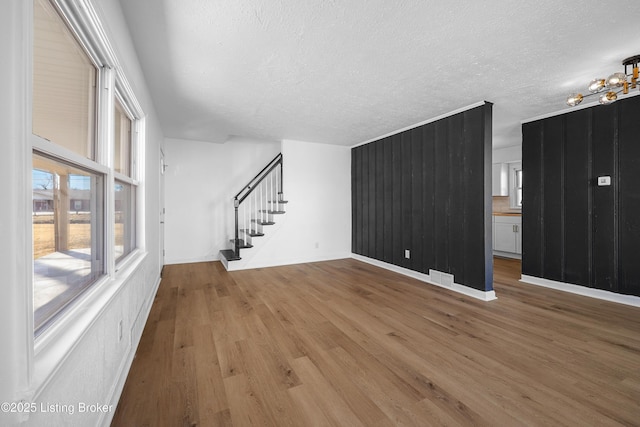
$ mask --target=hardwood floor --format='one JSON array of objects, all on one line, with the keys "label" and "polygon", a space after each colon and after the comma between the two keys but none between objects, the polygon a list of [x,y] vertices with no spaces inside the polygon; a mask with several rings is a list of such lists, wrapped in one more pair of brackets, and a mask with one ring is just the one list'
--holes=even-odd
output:
[{"label": "hardwood floor", "polygon": [[228,425],[313,426],[478,425],[509,426],[531,425],[578,426],[640,425],[640,309],[519,283],[520,261],[495,259],[496,301],[483,302],[351,259],[227,273],[219,262],[167,266],[113,422],[113,426],[207,426]]}]

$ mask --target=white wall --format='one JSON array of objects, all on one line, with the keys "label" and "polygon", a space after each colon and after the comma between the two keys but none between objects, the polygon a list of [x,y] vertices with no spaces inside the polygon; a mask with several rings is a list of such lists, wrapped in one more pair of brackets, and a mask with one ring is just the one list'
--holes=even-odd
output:
[{"label": "white wall", "polygon": [[522,160],[522,146],[517,144],[516,146],[512,146],[493,150],[492,155],[492,163],[506,163],[517,162]]},{"label": "white wall", "polygon": [[241,251],[241,256],[250,268],[318,261],[351,257],[351,153],[349,147],[285,140],[282,144],[284,167],[284,198],[290,202],[286,205],[286,214],[277,216],[274,221],[282,223],[273,230],[265,226],[265,237],[254,239],[255,248]]},{"label": "white wall", "polygon": [[231,248],[233,220],[233,196],[271,160],[280,152],[281,144],[277,142],[235,137],[223,144],[188,140],[166,139],[165,146],[165,158],[168,166],[165,173],[165,201],[166,205],[165,228],[165,264],[171,264],[219,260],[219,250]]},{"label": "white wall", "polygon": [[[159,152],[163,136],[117,0],[92,0],[124,70],[146,115],[146,169],[141,183],[144,203],[139,211],[147,226],[141,244],[145,253],[134,271],[122,271],[93,293],[74,314],[76,322],[57,331],[47,343],[38,343],[39,351],[35,355],[30,304],[32,276],[30,111],[31,101],[29,90],[30,81],[32,1],[6,0],[0,15],[0,53],[4,63],[0,70],[0,148],[0,179],[3,184],[3,207],[0,211],[0,287],[2,294],[0,301],[0,402],[16,402],[21,400],[36,404],[37,412],[30,414],[16,414],[0,412],[0,425],[24,424],[38,426],[49,425],[82,426],[108,424],[114,413],[77,413],[78,405],[83,402],[116,405],[159,279],[160,266],[159,229]],[[77,412],[41,412],[41,404],[71,404]],[[117,333],[120,320],[123,324],[123,340],[118,340]]]}]

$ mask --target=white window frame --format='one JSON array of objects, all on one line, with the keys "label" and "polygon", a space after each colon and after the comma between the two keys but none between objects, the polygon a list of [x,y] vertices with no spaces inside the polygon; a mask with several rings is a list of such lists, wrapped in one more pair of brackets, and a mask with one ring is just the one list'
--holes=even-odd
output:
[{"label": "white window frame", "polygon": [[514,162],[509,164],[509,193],[510,207],[513,209],[522,209],[522,204],[518,204],[517,195],[517,172],[522,170],[522,162]]},{"label": "white window frame", "polygon": [[[97,108],[95,162],[32,133],[31,126],[32,101],[27,102],[28,109],[25,127],[28,153],[38,152],[104,175],[104,208],[105,233],[103,241],[105,258],[104,275],[91,285],[70,304],[38,337],[34,337],[33,306],[33,274],[26,284],[27,316],[28,336],[27,362],[30,375],[29,387],[34,401],[72,349],[88,330],[130,277],[137,272],[147,254],[144,247],[144,181],[140,179],[144,174],[145,115],[132,90],[90,0],[48,0],[58,11],[91,60],[98,69]],[[136,186],[136,248],[116,266],[114,260],[114,230],[115,226],[114,191],[115,177]],[[132,161],[130,177],[121,176],[113,171],[113,102],[117,89],[120,94],[123,107],[128,108],[132,119]],[[25,34],[25,63],[30,73],[33,68],[33,0],[25,2],[25,28],[29,29]],[[25,82],[30,101],[33,88],[31,78]],[[31,191],[31,169],[28,167],[26,181]],[[30,220],[24,234],[32,238]],[[31,203],[31,194],[25,194],[25,207],[27,200]],[[33,237],[27,246],[33,251]]]}]

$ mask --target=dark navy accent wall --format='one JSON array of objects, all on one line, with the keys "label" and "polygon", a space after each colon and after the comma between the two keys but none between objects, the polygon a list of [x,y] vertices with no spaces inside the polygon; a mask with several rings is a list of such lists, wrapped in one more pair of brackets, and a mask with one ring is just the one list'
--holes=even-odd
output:
[{"label": "dark navy accent wall", "polygon": [[[598,106],[528,123],[523,125],[523,166],[524,181],[522,274],[626,294],[640,296],[640,95],[622,100],[608,106]],[[597,179],[601,176],[611,176],[611,186],[598,186]]]},{"label": "dark navy accent wall", "polygon": [[[491,140],[492,104],[486,104],[352,149],[352,249],[354,253],[427,274],[432,269],[452,274],[456,282],[482,291],[493,290],[491,202]],[[410,260],[404,257],[405,249],[411,250]]]}]

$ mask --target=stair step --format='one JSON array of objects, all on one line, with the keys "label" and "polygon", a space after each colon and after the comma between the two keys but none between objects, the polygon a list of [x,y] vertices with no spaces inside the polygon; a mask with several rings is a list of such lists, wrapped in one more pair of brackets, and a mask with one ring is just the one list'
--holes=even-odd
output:
[{"label": "stair step", "polygon": [[285,204],[289,202],[285,200],[280,200],[282,201],[269,201],[269,203],[274,204]]},{"label": "stair step", "polygon": [[242,229],[238,231],[240,231],[246,234],[251,237],[261,237],[265,234],[256,230],[250,229]]},{"label": "stair step", "polygon": [[260,225],[273,225],[276,223],[272,221],[260,220],[252,219],[251,221]]},{"label": "stair step", "polygon": [[260,212],[265,212],[269,214],[283,214],[287,213],[285,211],[275,210],[260,210]]},{"label": "stair step", "polygon": [[[253,247],[252,245],[245,242],[246,241],[242,239],[238,239],[238,247],[241,249],[251,248]],[[230,242],[234,244],[235,246],[235,239],[230,239]]]},{"label": "stair step", "polygon": [[235,254],[236,253],[232,250],[229,249],[225,250],[221,250],[220,252],[222,256],[224,256],[227,261],[233,261],[240,260],[241,258]]}]

